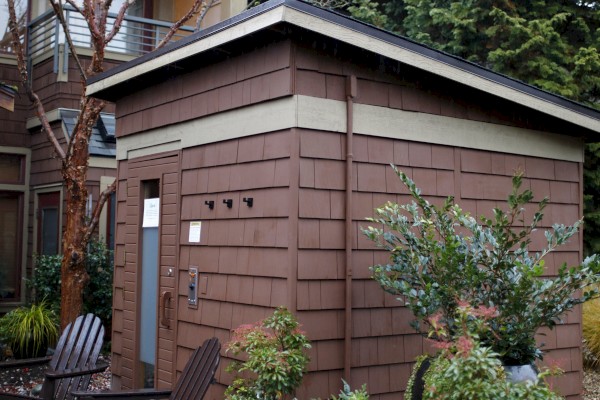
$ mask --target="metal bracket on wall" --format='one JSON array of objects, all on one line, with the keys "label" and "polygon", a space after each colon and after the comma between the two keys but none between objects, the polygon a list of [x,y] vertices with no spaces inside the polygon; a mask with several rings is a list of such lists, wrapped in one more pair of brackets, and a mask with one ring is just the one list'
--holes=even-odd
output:
[{"label": "metal bracket on wall", "polygon": [[188,272],[189,276],[188,297],[188,306],[197,306],[197,302],[198,296],[197,297],[198,283],[198,272],[197,268],[190,267]]}]

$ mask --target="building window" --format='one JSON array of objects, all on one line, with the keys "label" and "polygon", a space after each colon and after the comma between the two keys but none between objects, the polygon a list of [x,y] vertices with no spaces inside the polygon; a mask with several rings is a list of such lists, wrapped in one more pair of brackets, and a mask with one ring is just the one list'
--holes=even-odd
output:
[{"label": "building window", "polygon": [[23,194],[18,192],[0,191],[0,225],[3,229],[0,229],[0,301],[13,301],[19,298],[20,294],[21,270],[21,244],[23,220]]},{"label": "building window", "polygon": [[24,162],[25,158],[23,155],[15,154],[0,153],[0,183],[5,184],[24,184]]},{"label": "building window", "polygon": [[38,220],[38,254],[45,255],[55,255],[59,253],[60,211],[60,192],[53,192],[49,193],[40,193],[38,196],[38,210],[37,214]]}]

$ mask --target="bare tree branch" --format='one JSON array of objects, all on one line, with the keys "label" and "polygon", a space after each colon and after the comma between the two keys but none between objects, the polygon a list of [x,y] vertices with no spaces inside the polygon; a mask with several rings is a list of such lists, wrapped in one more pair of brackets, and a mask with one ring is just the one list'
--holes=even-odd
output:
[{"label": "bare tree branch", "polygon": [[[125,2],[120,8],[111,31],[105,38],[105,43],[110,42],[120,29],[126,12],[132,2],[133,1],[129,0]],[[111,1],[107,1],[108,6],[110,6]]]},{"label": "bare tree branch", "polygon": [[209,4],[204,6],[203,10],[202,11],[199,15],[196,21],[196,24],[195,31],[199,31],[201,23],[209,10],[212,6],[216,0],[210,0]]},{"label": "bare tree branch", "polygon": [[83,15],[83,11],[75,1],[71,0],[66,0],[66,2],[74,8],[78,12],[82,15]]},{"label": "bare tree branch", "polygon": [[58,156],[63,160],[65,159],[65,153],[62,147],[59,143],[51,127],[45,110],[38,96],[33,90],[28,76],[24,50],[20,40],[19,31],[14,4],[14,0],[8,0],[9,16],[9,26],[12,37],[12,42],[17,59],[18,68],[22,83],[29,98],[33,104],[37,115],[41,122],[43,130]]},{"label": "bare tree branch", "polygon": [[101,193],[97,203],[94,209],[85,234],[84,240],[88,241],[93,233],[98,223],[101,212],[110,195],[116,191],[116,186],[117,180],[115,179],[111,185],[110,185]]},{"label": "bare tree branch", "polygon": [[84,68],[81,63],[75,47],[72,40],[68,26],[64,18],[62,3],[60,2],[57,3],[56,0],[50,0],[50,3],[54,10],[55,14],[59,20],[62,26],[69,48],[78,67],[82,80],[86,80],[87,79]]},{"label": "bare tree branch", "polygon": [[179,28],[195,14],[199,11],[200,8],[203,3],[203,0],[195,0],[194,4],[186,14],[178,21],[173,24],[170,29],[166,35],[156,47],[156,49],[162,48],[166,44],[167,44]]}]

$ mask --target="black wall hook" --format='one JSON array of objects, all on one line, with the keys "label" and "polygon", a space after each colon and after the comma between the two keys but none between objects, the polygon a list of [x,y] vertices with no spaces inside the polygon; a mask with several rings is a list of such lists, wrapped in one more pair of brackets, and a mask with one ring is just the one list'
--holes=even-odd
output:
[{"label": "black wall hook", "polygon": [[227,205],[228,208],[232,208],[233,200],[231,199],[225,199],[224,198],[223,203]]},{"label": "black wall hook", "polygon": [[253,198],[251,197],[244,197],[242,201],[246,203],[248,207],[252,207],[253,205]]},{"label": "black wall hook", "polygon": [[208,205],[209,209],[214,209],[214,201],[210,200],[205,201],[205,204]]}]

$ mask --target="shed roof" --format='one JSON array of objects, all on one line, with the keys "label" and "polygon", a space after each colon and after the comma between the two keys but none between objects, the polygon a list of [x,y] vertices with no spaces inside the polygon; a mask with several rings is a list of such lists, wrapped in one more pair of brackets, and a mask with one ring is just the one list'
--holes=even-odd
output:
[{"label": "shed roof", "polygon": [[280,24],[290,24],[383,56],[476,89],[483,91],[587,129],[600,134],[600,111],[537,88],[457,57],[431,48],[332,11],[323,9],[298,0],[272,0],[238,15],[136,59],[113,68],[88,80],[87,94],[114,101],[126,95],[136,88],[146,86],[149,79],[164,70],[172,69],[173,65],[231,42]]}]

